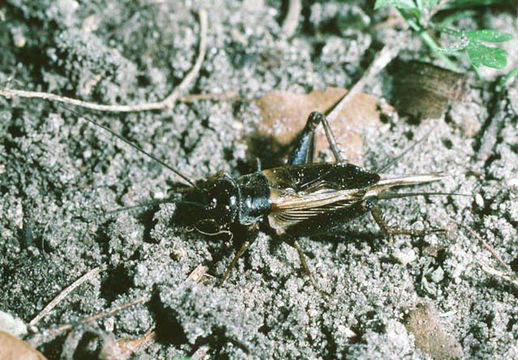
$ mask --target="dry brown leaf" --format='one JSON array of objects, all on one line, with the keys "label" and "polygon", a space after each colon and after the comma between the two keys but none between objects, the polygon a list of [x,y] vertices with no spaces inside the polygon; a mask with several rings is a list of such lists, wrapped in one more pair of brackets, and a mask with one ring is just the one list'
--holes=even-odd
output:
[{"label": "dry brown leaf", "polygon": [[[328,88],[324,90],[315,90],[308,94],[297,94],[286,91],[272,91],[257,100],[257,104],[261,111],[262,121],[258,127],[259,135],[267,137],[271,137],[278,145],[283,146],[289,145],[301,131],[305,124],[309,114],[313,111],[326,112],[348,92],[341,88]],[[331,124],[332,129],[338,144],[350,162],[362,165],[363,145],[362,132],[367,127],[378,127],[381,123],[377,97],[361,93],[352,98],[350,105],[341,112]],[[321,151],[328,148],[327,140],[321,126],[317,132],[316,145],[316,156]],[[394,110],[388,106],[389,111]]]},{"label": "dry brown leaf", "polygon": [[431,355],[433,359],[441,360],[446,359],[459,358],[463,356],[462,347],[454,336],[448,333],[440,323],[435,309],[429,304],[419,304],[416,309],[411,312],[407,325],[407,329],[414,334],[415,340],[415,345],[421,350]]},{"label": "dry brown leaf", "polygon": [[0,359],[5,360],[18,360],[22,359],[27,360],[46,360],[46,357],[44,356],[38,351],[34,349],[27,343],[19,339],[4,331],[0,331]]},{"label": "dry brown leaf", "polygon": [[440,118],[445,112],[449,104],[456,101],[464,101],[468,99],[468,92],[469,86],[467,82],[467,78],[463,75],[431,64],[415,61],[406,62],[400,61],[396,61],[391,67],[391,71],[393,75],[393,88],[392,101],[396,107],[400,115],[409,115],[417,119]]}]

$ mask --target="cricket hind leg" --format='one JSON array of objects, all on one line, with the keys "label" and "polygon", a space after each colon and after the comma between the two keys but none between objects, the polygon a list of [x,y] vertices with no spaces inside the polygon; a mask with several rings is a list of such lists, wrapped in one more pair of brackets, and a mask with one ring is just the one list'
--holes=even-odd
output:
[{"label": "cricket hind leg", "polygon": [[330,125],[326,117],[322,114],[323,117],[322,122],[329,145],[330,148],[333,153],[334,156],[337,163],[343,163],[347,162],[347,161],[336,141],[336,139],[333,133]]},{"label": "cricket hind leg", "polygon": [[312,163],[314,152],[315,138],[315,130],[317,126],[321,123],[323,118],[323,114],[318,112],[312,112],[309,116],[307,120],[304,128],[295,141],[293,150],[289,153],[287,164],[290,165],[300,165],[310,163]]},{"label": "cricket hind leg", "polygon": [[417,229],[404,229],[396,227],[390,227],[387,223],[383,218],[382,214],[380,210],[377,206],[372,206],[370,211],[374,219],[384,234],[389,241],[393,241],[393,237],[396,235],[408,235],[417,237],[421,237],[433,233],[442,233],[446,231],[443,229],[415,230]]},{"label": "cricket hind leg", "polygon": [[327,119],[323,113],[314,111],[310,114],[304,128],[296,140],[294,148],[288,158],[287,165],[298,165],[312,163],[315,145],[315,129],[321,122],[324,128],[327,140],[335,158],[336,162],[341,163],[347,162],[346,161],[345,157],[337,144],[336,139],[333,133],[330,125]]}]

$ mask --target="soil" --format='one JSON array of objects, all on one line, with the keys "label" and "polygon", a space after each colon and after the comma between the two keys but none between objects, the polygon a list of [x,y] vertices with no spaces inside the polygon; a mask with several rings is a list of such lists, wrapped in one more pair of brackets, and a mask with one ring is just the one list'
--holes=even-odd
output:
[{"label": "soil", "polygon": [[[518,273],[518,80],[495,92],[496,78],[518,66],[518,24],[515,4],[473,8],[475,13],[453,24],[464,29],[492,28],[514,34],[514,40],[499,45],[508,50],[508,65],[504,71],[481,69],[482,81],[462,62],[469,84],[466,97],[448,103],[438,118],[427,118],[401,115],[382,119],[382,126],[362,129],[365,168],[375,170],[425,136],[387,171],[396,174],[447,172],[447,180],[408,191],[451,192],[473,195],[412,197],[379,202],[390,225],[420,229],[442,228],[448,231],[419,237],[398,236],[389,243],[368,213],[326,236],[299,239],[317,282],[330,296],[316,292],[302,270],[296,249],[261,232],[223,287],[216,284],[239,246],[225,234],[210,237],[172,224],[173,204],[112,213],[108,211],[168,197],[182,180],[160,165],[98,128],[79,118],[87,116],[113,129],[191,178],[202,179],[222,170],[236,177],[256,170],[257,156],[267,165],[273,160],[255,152],[251,141],[262,119],[254,100],[274,90],[304,93],[329,87],[350,88],[361,76],[381,46],[402,32],[401,26],[379,25],[396,13],[387,8],[374,12],[371,1],[305,1],[295,35],[288,39],[281,30],[287,9],[280,1],[88,1],[65,0],[28,2],[9,0],[0,7],[0,83],[14,88],[50,92],[103,104],[133,104],[164,99],[181,81],[194,64],[199,42],[198,10],[202,5],[209,11],[208,49],[200,72],[187,91],[192,94],[238,91],[239,99],[178,102],[172,110],[137,113],[113,114],[66,108],[52,101],[0,98],[0,175],[1,179],[0,260],[0,310],[28,324],[56,295],[88,271],[100,266],[99,274],[70,293],[36,325],[15,332],[50,359],[107,358],[106,352],[120,339],[137,339],[153,329],[155,338],[130,356],[135,359],[199,357],[203,351],[211,358],[420,359],[454,357],[504,359],[518,358],[518,290],[504,277],[488,273],[487,268],[505,271],[477,238],[456,223],[472,228]],[[399,56],[403,60],[419,60],[440,65],[414,35]],[[391,103],[391,73],[385,70],[363,91]],[[147,301],[86,324],[77,322],[144,296]],[[207,276],[200,282],[185,280],[199,264],[207,266]],[[47,331],[63,324],[74,324],[73,328],[53,335]]]}]

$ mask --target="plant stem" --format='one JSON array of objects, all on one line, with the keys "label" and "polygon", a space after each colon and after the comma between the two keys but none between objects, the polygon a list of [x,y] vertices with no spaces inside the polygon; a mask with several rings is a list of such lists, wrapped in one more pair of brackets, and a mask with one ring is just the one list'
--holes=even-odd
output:
[{"label": "plant stem", "polygon": [[462,70],[458,67],[444,54],[440,50],[439,46],[431,36],[426,31],[423,27],[419,24],[404,10],[398,9],[401,14],[406,21],[409,25],[411,29],[418,33],[424,42],[446,66],[449,69],[456,72],[461,72]]}]

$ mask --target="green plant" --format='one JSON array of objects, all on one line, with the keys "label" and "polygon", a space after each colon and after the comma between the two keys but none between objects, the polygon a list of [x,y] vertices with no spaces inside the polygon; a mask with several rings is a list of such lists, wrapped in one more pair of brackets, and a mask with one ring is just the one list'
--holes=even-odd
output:
[{"label": "green plant", "polygon": [[[461,7],[465,7],[468,1],[422,0],[376,0],[374,9],[393,5],[401,14],[412,30],[416,32],[435,55],[442,60],[449,69],[456,71],[460,70],[448,56],[467,56],[472,65],[477,73],[480,66],[484,66],[497,69],[503,69],[507,63],[507,54],[505,50],[500,48],[487,46],[483,43],[496,43],[511,40],[512,35],[495,30],[484,29],[472,31],[463,31],[446,26],[455,18],[461,17],[462,14],[452,14],[439,25],[433,23],[432,18],[439,11],[446,8],[451,9],[457,9]],[[449,46],[441,47],[434,38],[432,32],[442,33],[452,38],[453,42]],[[474,5],[484,5],[503,2],[507,0],[482,0],[470,2]]]}]

